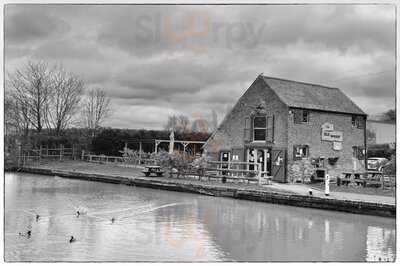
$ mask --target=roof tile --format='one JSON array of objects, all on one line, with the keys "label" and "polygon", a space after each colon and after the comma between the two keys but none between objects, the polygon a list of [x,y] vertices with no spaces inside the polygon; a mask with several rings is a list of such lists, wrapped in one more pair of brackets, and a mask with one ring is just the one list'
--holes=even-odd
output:
[{"label": "roof tile", "polygon": [[271,88],[286,105],[297,108],[313,109],[325,111],[346,113],[355,114],[366,115],[354,102],[339,89],[325,86],[300,82],[264,76],[261,76],[267,85]]}]

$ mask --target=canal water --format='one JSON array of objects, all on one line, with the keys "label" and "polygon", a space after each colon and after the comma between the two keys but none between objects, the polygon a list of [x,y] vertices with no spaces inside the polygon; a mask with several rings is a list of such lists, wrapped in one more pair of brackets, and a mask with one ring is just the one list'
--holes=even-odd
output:
[{"label": "canal water", "polygon": [[[5,261],[365,261],[394,260],[395,248],[395,219],[295,207],[151,189],[38,175],[5,173]],[[32,233],[30,237],[18,235],[21,231],[24,235],[29,229]],[[75,242],[69,243],[70,236],[76,238]],[[75,215],[78,209],[82,215]],[[36,214],[41,215],[37,221]]]}]

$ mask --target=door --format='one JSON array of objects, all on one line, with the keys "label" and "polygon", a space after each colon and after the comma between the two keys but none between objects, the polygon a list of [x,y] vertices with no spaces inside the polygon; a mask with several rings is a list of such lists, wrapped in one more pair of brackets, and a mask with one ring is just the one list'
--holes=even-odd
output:
[{"label": "door", "polygon": [[265,151],[262,149],[257,149],[257,162],[260,166],[261,164],[261,172],[265,172],[266,165],[264,164],[266,163],[265,158]]},{"label": "door", "polygon": [[[230,152],[221,152],[221,156],[220,161],[222,162],[226,162],[226,165],[225,163],[221,164],[221,168],[226,169],[228,169],[229,165],[230,157]],[[228,173],[226,171],[222,171],[222,174],[225,175]]]},{"label": "door", "polygon": [[268,149],[266,150],[265,151],[265,164],[267,176],[271,176],[271,151],[272,150]]},{"label": "door", "polygon": [[[261,170],[263,173],[263,175],[271,175],[271,154],[270,149],[247,149],[247,162],[252,163],[257,162],[260,166],[261,164]],[[255,166],[253,165],[248,165],[248,170],[255,170]]]},{"label": "door", "polygon": [[[255,149],[247,149],[247,162],[252,163],[254,163],[256,159],[256,155],[257,153]],[[248,165],[248,169],[247,170],[253,171],[255,168],[254,164],[250,164],[252,165]]]},{"label": "door", "polygon": [[271,153],[271,172],[274,181],[283,182],[287,182],[286,177],[286,150],[272,150]]}]

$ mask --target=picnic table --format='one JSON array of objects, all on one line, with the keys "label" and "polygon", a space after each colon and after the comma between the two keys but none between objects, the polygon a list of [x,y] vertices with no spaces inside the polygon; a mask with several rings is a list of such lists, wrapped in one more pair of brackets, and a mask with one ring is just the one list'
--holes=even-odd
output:
[{"label": "picnic table", "polygon": [[361,172],[353,172],[347,171],[349,172],[343,172],[343,178],[340,178],[340,181],[337,183],[340,185],[344,185],[348,186],[350,183],[354,182],[358,185],[359,180],[361,180],[361,176],[364,174]]},{"label": "picnic table", "polygon": [[160,177],[161,176],[163,176],[164,171],[162,170],[160,166],[153,165],[149,165],[144,167],[146,168],[142,171],[147,177],[151,175],[152,174],[154,174]]},{"label": "picnic table", "polygon": [[371,170],[370,170],[366,172],[343,172],[343,176],[338,183],[340,185],[349,185],[350,183],[354,183],[357,185],[361,185],[364,187],[368,186],[366,185],[380,186],[382,185],[384,180],[383,177],[383,173],[379,171]]}]

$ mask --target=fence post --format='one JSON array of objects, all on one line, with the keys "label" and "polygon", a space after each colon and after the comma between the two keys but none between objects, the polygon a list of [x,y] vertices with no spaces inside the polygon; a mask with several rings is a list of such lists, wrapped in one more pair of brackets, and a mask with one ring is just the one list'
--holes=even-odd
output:
[{"label": "fence post", "polygon": [[62,158],[62,146],[60,143],[59,150],[59,159],[61,162]]},{"label": "fence post", "polygon": [[85,152],[83,148],[82,150],[81,157],[82,162],[84,160],[84,156]]},{"label": "fence post", "polygon": [[259,163],[257,164],[258,172],[258,184],[261,185],[261,164]]}]

